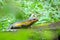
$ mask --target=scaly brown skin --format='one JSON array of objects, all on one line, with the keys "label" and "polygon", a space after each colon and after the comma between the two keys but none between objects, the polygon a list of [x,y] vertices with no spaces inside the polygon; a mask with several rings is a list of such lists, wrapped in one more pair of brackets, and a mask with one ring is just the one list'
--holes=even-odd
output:
[{"label": "scaly brown skin", "polygon": [[35,18],[36,19],[32,19],[24,22],[19,22],[12,24],[10,29],[18,29],[23,28],[27,28],[32,27],[30,26],[39,20]]}]

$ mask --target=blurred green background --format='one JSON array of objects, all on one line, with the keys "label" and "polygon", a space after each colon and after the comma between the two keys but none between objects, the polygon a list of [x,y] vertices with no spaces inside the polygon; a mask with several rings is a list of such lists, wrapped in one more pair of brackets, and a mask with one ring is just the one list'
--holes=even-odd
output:
[{"label": "blurred green background", "polygon": [[[2,32],[2,30],[6,30],[13,23],[18,21],[23,21],[29,18],[31,14],[35,14],[38,15],[38,18],[39,20],[34,24],[34,26],[42,24],[42,26],[45,26],[47,24],[48,25],[49,23],[56,22],[60,21],[60,0],[0,0],[0,40],[53,40],[55,38],[55,35],[57,37],[57,35],[60,35],[60,30],[58,29],[56,31],[50,30],[48,29],[48,30],[45,29],[45,30],[44,29],[40,31],[36,29],[20,29],[20,30],[18,30],[17,32]],[[45,23],[45,24],[44,23]],[[48,23],[48,24],[47,23]]]}]

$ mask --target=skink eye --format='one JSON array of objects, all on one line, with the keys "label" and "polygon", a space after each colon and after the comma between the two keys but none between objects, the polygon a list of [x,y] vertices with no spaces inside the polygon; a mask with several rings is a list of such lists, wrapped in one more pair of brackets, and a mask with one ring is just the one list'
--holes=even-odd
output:
[{"label": "skink eye", "polygon": [[37,19],[32,19],[35,20]]}]

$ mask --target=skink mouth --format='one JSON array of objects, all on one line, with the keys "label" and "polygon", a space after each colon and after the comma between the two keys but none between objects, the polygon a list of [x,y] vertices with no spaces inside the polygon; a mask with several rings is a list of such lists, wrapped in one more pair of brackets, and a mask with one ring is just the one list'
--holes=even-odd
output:
[{"label": "skink mouth", "polygon": [[37,19],[36,19],[37,21],[39,20]]}]

